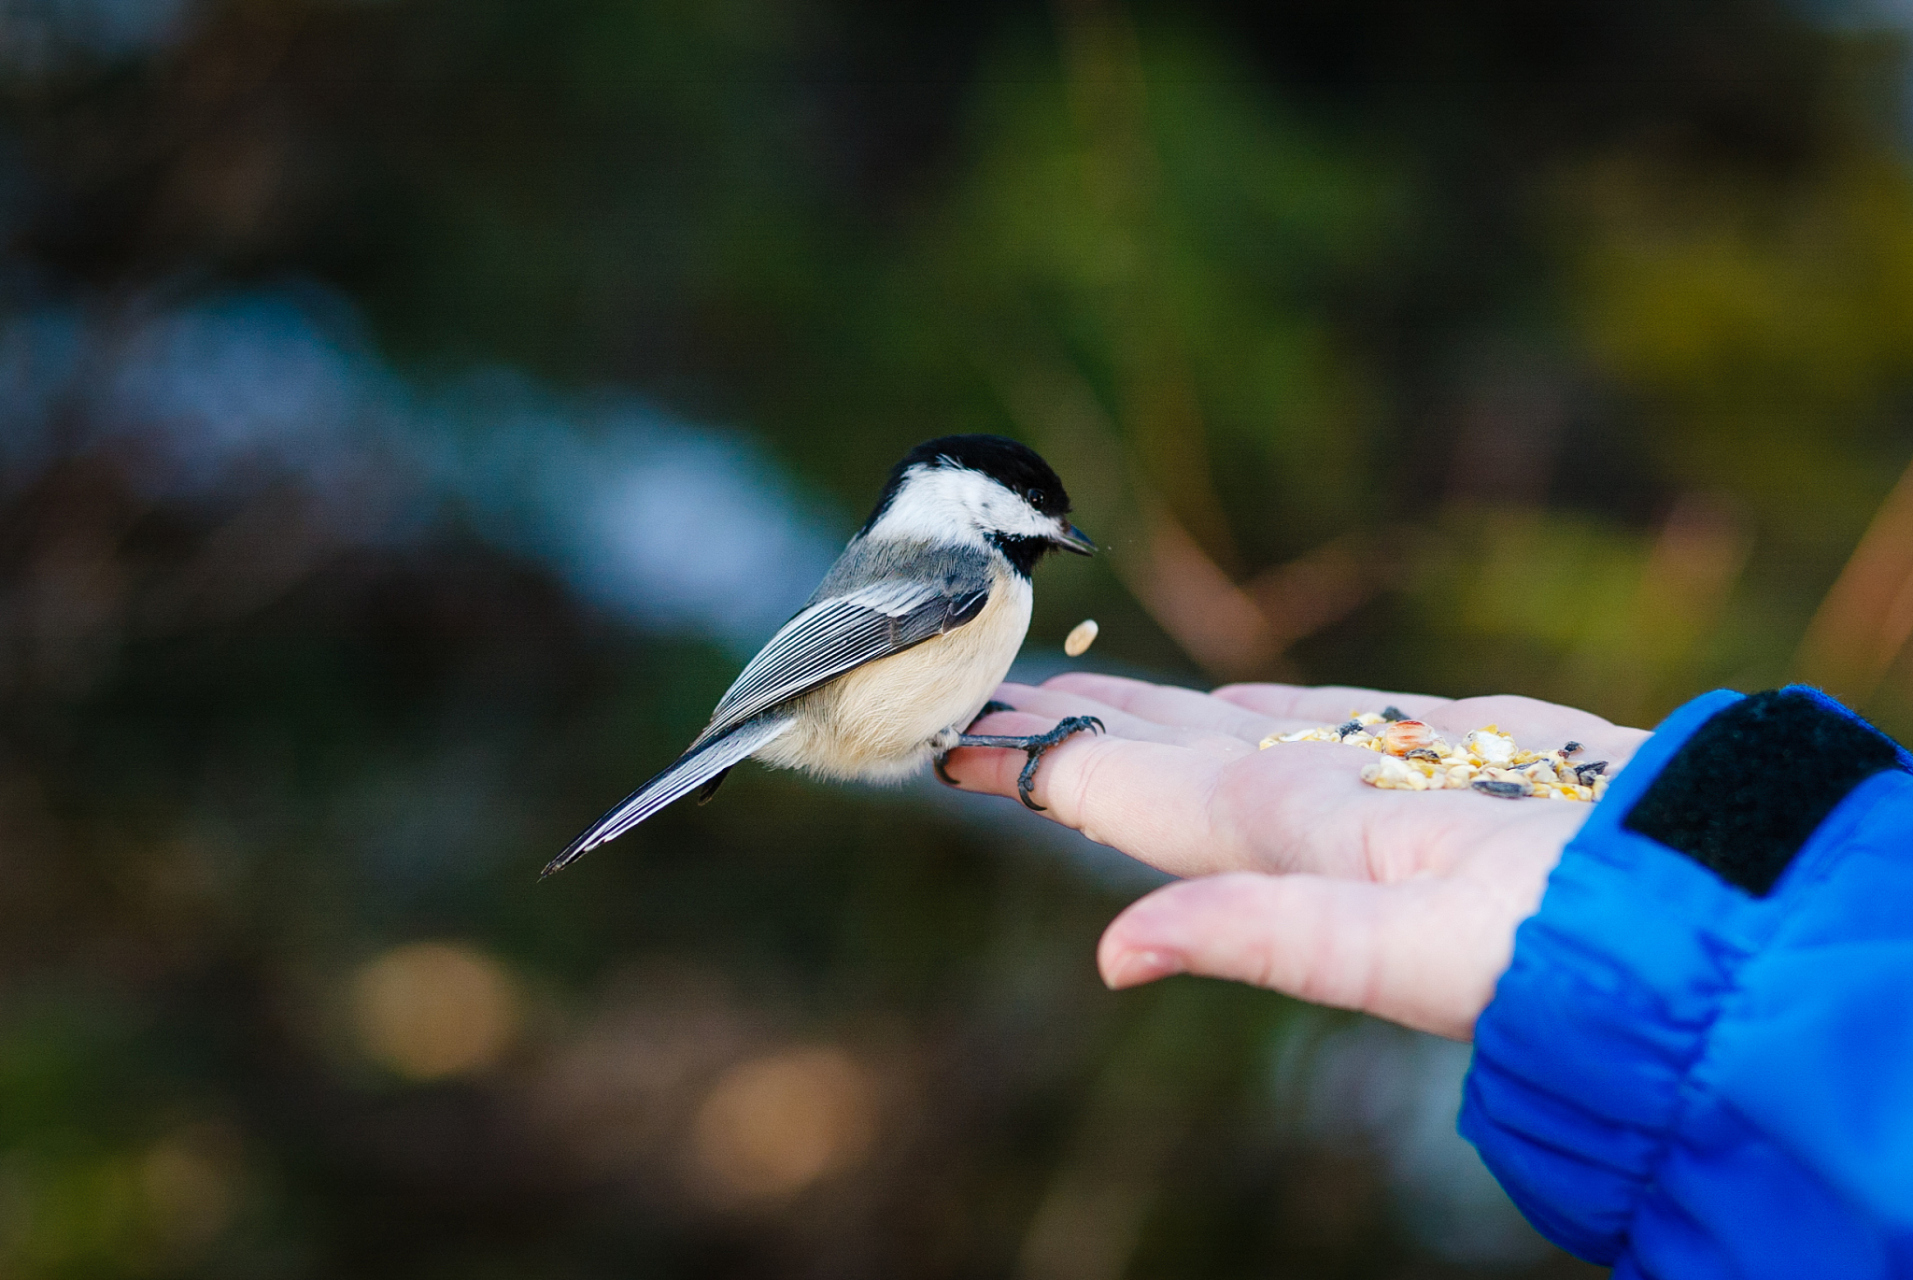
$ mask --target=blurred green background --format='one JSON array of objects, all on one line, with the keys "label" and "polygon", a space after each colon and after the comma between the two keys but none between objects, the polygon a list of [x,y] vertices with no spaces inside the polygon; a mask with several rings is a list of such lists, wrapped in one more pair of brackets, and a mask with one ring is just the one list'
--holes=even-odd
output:
[{"label": "blurred green background", "polygon": [[880,4],[854,0],[4,0],[0,30],[0,1275],[19,1277],[1566,1277],[1593,1274],[1528,1231],[1451,1129],[1466,1049],[1194,979],[1112,996],[1091,968],[1100,927],[1155,877],[993,799],[824,787],[745,769],[710,808],[677,807],[547,884],[544,860],[687,741],[742,660],[802,598],[906,447],[945,431],[1008,432],[1049,455],[1108,555],[1043,568],[1025,671],[1048,674],[1079,618],[1103,624],[1087,665],[1194,684],[1264,678],[1563,699],[1641,725],[1704,688],[1816,680],[1904,736],[1913,719],[1913,97],[1904,6],[1748,0]]}]

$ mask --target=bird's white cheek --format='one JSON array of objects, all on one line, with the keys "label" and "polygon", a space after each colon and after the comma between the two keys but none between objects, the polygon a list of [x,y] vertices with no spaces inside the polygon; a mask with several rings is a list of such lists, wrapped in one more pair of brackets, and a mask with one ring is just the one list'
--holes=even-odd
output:
[{"label": "bird's white cheek", "polygon": [[871,533],[877,537],[936,542],[970,539],[980,541],[977,525],[993,494],[1006,493],[999,485],[973,472],[943,468],[917,468],[910,474]]},{"label": "bird's white cheek", "polygon": [[972,471],[947,468],[922,468],[914,472],[899,490],[885,514],[872,531],[875,536],[938,542],[964,541],[980,543],[984,534],[1047,538],[1055,536],[1056,524],[995,480]]},{"label": "bird's white cheek", "polygon": [[1026,503],[1004,492],[989,502],[978,518],[982,526],[990,530],[1014,536],[1049,538],[1055,534],[1055,521],[1038,513]]}]

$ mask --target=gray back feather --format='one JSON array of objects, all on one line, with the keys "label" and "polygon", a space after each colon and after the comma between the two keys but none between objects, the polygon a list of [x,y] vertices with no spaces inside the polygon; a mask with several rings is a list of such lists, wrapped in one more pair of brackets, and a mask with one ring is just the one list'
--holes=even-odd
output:
[{"label": "gray back feather", "polygon": [[992,559],[987,551],[978,547],[891,539],[873,540],[861,534],[853,538],[806,603],[806,608],[872,583],[897,580],[922,582],[937,587],[942,594],[955,596],[989,588],[993,584]]},{"label": "gray back feather", "polygon": [[985,550],[870,539],[855,537],[802,611],[786,623],[747,666],[720,701],[709,724],[680,759],[600,819],[547,868],[546,875],[623,832],[765,746],[788,729],[790,720],[773,714],[780,706],[857,668],[965,624],[983,610],[993,583],[991,559]]}]

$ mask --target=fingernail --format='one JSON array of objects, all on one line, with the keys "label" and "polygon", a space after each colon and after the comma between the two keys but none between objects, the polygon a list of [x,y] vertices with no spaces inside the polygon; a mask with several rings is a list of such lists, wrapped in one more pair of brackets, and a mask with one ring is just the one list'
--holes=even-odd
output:
[{"label": "fingernail", "polygon": [[1149,950],[1140,950],[1123,954],[1112,961],[1105,981],[1110,990],[1119,990],[1143,984],[1183,972],[1183,968],[1179,960],[1170,954]]}]

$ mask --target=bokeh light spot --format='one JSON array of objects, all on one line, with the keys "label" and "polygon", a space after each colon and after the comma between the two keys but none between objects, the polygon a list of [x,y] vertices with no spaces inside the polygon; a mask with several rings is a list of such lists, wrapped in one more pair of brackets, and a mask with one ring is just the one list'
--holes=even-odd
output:
[{"label": "bokeh light spot", "polygon": [[241,1190],[238,1137],[222,1125],[189,1126],[162,1139],[147,1152],[139,1168],[140,1187],[152,1224],[169,1255],[198,1254],[225,1231],[236,1212]]},{"label": "bokeh light spot", "polygon": [[772,1053],[734,1066],[718,1079],[695,1114],[692,1154],[708,1188],[719,1199],[733,1203],[775,1201],[796,1194],[825,1176],[854,1164],[869,1151],[876,1129],[874,1090],[866,1072],[842,1051],[828,1047],[803,1047]]},{"label": "bokeh light spot", "polygon": [[469,945],[423,941],[394,948],[361,967],[353,985],[353,1012],[361,1047],[367,1055],[409,1080],[428,1081],[476,1072],[496,1064],[510,1048],[521,1022],[521,1004],[515,981],[498,961]]}]

